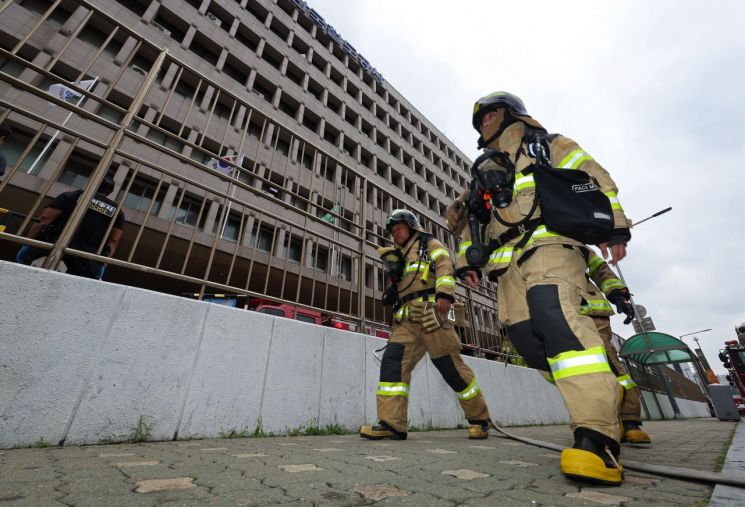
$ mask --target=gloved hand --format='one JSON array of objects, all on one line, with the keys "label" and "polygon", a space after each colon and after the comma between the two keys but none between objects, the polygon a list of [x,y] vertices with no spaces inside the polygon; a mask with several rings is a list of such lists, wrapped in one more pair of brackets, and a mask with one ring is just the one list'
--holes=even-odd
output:
[{"label": "gloved hand", "polygon": [[624,314],[627,316],[623,324],[629,324],[633,319],[635,315],[634,309],[630,299],[631,295],[627,287],[622,289],[613,289],[607,296],[608,300],[615,305],[619,314]]}]

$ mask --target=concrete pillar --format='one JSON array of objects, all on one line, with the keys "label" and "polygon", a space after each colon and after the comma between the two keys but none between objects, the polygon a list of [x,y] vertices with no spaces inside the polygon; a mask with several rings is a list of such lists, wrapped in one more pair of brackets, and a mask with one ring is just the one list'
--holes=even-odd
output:
[{"label": "concrete pillar", "polygon": [[174,183],[170,184],[164,182],[163,186],[166,190],[164,198],[163,204],[157,215],[159,219],[160,218],[165,220],[167,217],[176,198],[179,188],[178,184]]},{"label": "concrete pillar", "polygon": [[249,75],[246,85],[246,88],[250,90],[252,89],[257,75],[257,73],[255,69],[251,69]]},{"label": "concrete pillar", "polygon": [[238,105],[238,110],[234,117],[233,124],[232,124],[235,129],[240,129],[243,123],[247,109],[244,105]]},{"label": "concrete pillar", "polygon": [[184,49],[188,49],[197,31],[196,27],[194,25],[190,25],[187,31],[185,36],[180,45]]},{"label": "concrete pillar", "polygon": [[304,117],[305,105],[301,103],[298,108],[297,112],[296,113],[295,120],[300,124],[302,124],[303,118]]},{"label": "concrete pillar", "polygon": [[215,66],[216,70],[221,71],[224,65],[229,52],[227,48],[222,48],[221,52],[218,58],[218,60]]},{"label": "concrete pillar", "polygon": [[275,239],[276,251],[280,251],[280,249],[284,251],[284,258],[288,257],[289,253],[289,248],[285,249],[284,245],[284,241],[287,234],[286,225],[282,224],[276,229],[275,235]]},{"label": "concrete pillar", "polygon": [[285,76],[287,72],[288,62],[289,60],[287,56],[284,56],[279,69],[281,76]]},{"label": "concrete pillar", "polygon": [[257,238],[252,238],[252,232],[256,221],[256,217],[254,216],[252,212],[248,211],[244,219],[243,228],[243,237],[241,242],[242,246],[251,247],[251,240]]},{"label": "concrete pillar", "polygon": [[[125,181],[130,168],[126,160],[121,164],[119,165],[113,178],[115,183],[115,187],[111,195],[116,196],[122,188]],[[122,203],[123,201],[126,196],[122,196]],[[155,199],[158,196],[154,196]]]},{"label": "concrete pillar", "polygon": [[236,18],[234,18],[233,22],[228,32],[231,38],[234,38],[238,28],[240,24],[240,20],[237,16]]},{"label": "concrete pillar", "polygon": [[[193,128],[188,135],[187,140],[189,143],[196,144],[197,139],[201,133],[197,130]],[[194,148],[187,144],[184,144],[184,156],[190,157]]]},{"label": "concrete pillar", "polygon": [[202,99],[198,105],[199,109],[203,112],[206,112],[208,109],[212,100],[213,95],[216,89],[208,84]]},{"label": "concrete pillar", "polygon": [[262,56],[265,45],[266,44],[265,39],[261,38],[260,40],[256,50],[256,54],[257,58],[261,58]]}]

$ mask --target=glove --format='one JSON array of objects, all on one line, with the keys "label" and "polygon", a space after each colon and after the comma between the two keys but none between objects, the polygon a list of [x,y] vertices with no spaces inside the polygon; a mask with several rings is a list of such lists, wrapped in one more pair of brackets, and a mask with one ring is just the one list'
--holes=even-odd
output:
[{"label": "glove", "polygon": [[607,295],[607,299],[617,307],[617,313],[627,315],[626,319],[624,320],[624,324],[629,324],[633,319],[635,315],[634,308],[630,300],[631,295],[627,287],[622,289],[614,289]]},{"label": "glove", "polygon": [[621,228],[617,229],[614,229],[612,233],[609,241],[609,245],[611,246],[623,244],[624,245],[628,243],[631,238],[631,234],[629,228]]}]

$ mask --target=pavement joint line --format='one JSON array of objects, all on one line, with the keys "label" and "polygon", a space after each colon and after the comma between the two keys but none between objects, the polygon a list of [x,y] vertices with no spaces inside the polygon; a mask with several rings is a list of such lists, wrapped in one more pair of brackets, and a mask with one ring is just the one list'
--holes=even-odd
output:
[{"label": "pavement joint line", "polygon": [[383,455],[381,456],[366,456],[366,458],[376,462],[384,462],[389,461],[400,460],[403,458],[398,457]]},{"label": "pavement joint line", "polygon": [[429,452],[435,454],[457,454],[457,452],[438,448],[434,449],[427,449],[426,452]]},{"label": "pavement joint line", "polygon": [[162,463],[159,461],[140,461],[138,462],[124,462],[114,463],[113,466],[119,468],[123,468],[143,466],[154,466]]}]

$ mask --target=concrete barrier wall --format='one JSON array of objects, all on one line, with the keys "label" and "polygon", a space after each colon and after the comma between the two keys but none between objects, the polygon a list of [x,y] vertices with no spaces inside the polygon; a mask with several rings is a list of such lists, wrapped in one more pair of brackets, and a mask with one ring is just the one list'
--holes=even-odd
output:
[{"label": "concrete barrier wall", "polygon": [[[33,444],[41,439],[51,443],[87,444],[128,439],[139,429],[154,439],[217,437],[228,431],[284,434],[291,430],[337,425],[354,431],[364,422],[376,422],[375,393],[380,364],[372,352],[385,344],[384,340],[290,320],[0,261],[0,284],[3,288],[0,323],[0,447]],[[557,390],[533,370],[470,357],[465,359],[476,373],[494,418],[503,425],[567,423],[569,417]],[[423,360],[413,372],[409,411],[410,425],[421,427],[452,427],[465,422],[456,398],[429,360]],[[679,401],[694,416],[697,410]]]}]

